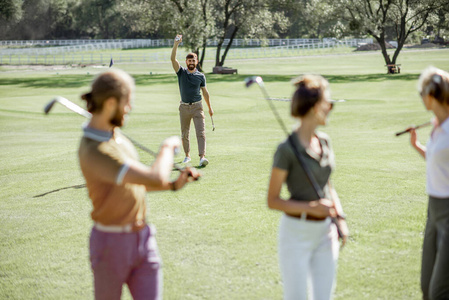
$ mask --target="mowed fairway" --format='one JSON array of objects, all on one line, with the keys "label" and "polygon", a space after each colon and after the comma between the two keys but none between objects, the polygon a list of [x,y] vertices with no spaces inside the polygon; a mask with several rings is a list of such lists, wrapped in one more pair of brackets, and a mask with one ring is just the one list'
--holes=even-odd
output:
[{"label": "mowed fairway", "polygon": [[[214,111],[214,133],[206,108],[207,154],[211,164],[201,170],[203,178],[178,192],[148,193],[149,220],[158,228],[157,239],[163,263],[165,299],[282,299],[282,289],[277,256],[277,234],[280,212],[270,211],[266,204],[266,194],[273,153],[284,135],[257,86],[246,89],[242,80],[249,75],[261,75],[272,98],[289,98],[293,91],[290,80],[303,73],[320,73],[330,80],[333,98],[348,100],[335,106],[328,127],[320,128],[331,136],[338,166],[332,178],[345,209],[351,233],[350,241],[340,254],[336,299],[421,299],[419,284],[422,240],[426,214],[425,163],[411,147],[407,136],[395,137],[394,133],[412,124],[424,123],[432,116],[424,110],[416,89],[419,73],[430,64],[449,71],[449,50],[403,51],[399,57],[402,73],[388,76],[380,53],[228,61],[226,65],[238,68],[239,75],[206,75]],[[80,69],[28,71],[8,71],[0,69],[0,299],[93,299],[93,292],[88,250],[88,238],[92,223],[89,215],[91,206],[77,160],[77,150],[83,118],[58,105],[47,117],[42,107],[58,94],[82,105],[78,95],[87,90],[94,75],[107,69],[88,67]],[[123,131],[156,152],[164,138],[180,134],[178,110],[179,95],[176,76],[168,64],[145,64],[113,65],[131,73],[136,79],[137,91],[130,121]],[[276,101],[275,105],[289,128],[296,124],[289,114],[289,103]],[[192,164],[198,166],[196,138],[191,128]],[[422,144],[428,140],[429,128],[418,132]],[[140,151],[142,161],[150,164],[154,158]],[[212,70],[212,62],[205,62],[206,72]],[[130,299],[129,292],[124,288],[124,299]],[[179,163],[184,158],[180,154],[176,159]]]}]

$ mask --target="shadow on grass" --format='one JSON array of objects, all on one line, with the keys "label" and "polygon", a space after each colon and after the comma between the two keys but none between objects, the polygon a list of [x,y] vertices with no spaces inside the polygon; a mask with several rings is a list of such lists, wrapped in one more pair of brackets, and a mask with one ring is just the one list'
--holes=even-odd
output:
[{"label": "shadow on grass", "polygon": [[85,188],[86,186],[86,184],[79,184],[81,185],[77,185],[66,187],[61,188],[57,189],[41,194],[33,196],[33,198],[37,198],[45,196],[49,194],[64,190],[69,189],[78,189]]},{"label": "shadow on grass", "polygon": [[85,86],[89,85],[94,77],[91,75],[54,75],[50,76],[41,77],[19,78],[0,78],[0,86],[12,86],[16,85],[19,86],[35,88],[73,88]]},{"label": "shadow on grass", "polygon": [[[0,78],[0,86],[18,86],[36,88],[67,88],[88,87],[96,76],[84,74],[76,75],[63,75],[51,75],[43,77],[17,78]],[[144,85],[142,86],[157,84],[177,83],[177,78],[175,74],[161,74],[159,75],[133,75],[137,85]]]},{"label": "shadow on grass", "polygon": [[[94,77],[93,75],[82,74],[78,75],[63,75],[58,75],[42,77],[20,78],[0,78],[0,86],[21,86],[35,88],[74,88],[78,87],[89,86]],[[332,83],[368,82],[378,82],[396,80],[410,81],[410,80],[418,80],[419,74],[362,74],[360,75],[322,75]],[[177,84],[177,78],[175,74],[164,74],[144,75],[133,75],[137,86],[147,86],[157,84]],[[239,82],[243,83],[245,78],[252,75],[228,74],[216,74],[208,73],[206,75],[208,83]],[[266,74],[261,76],[265,82],[288,82],[297,76],[291,75],[272,75]]]},{"label": "shadow on grass", "polygon": [[[372,74],[350,75],[326,75],[322,75],[331,83],[341,83],[364,82],[370,82],[395,81],[409,81],[418,80],[420,74]],[[161,74],[159,75],[135,75],[134,77],[137,85],[165,84],[172,83],[177,83],[177,78],[175,74]],[[207,83],[239,82],[244,82],[245,78],[257,75],[239,74],[218,74],[206,73]],[[265,74],[261,76],[265,82],[289,82],[297,76],[293,75],[273,75]]]},{"label": "shadow on grass", "polygon": [[[406,80],[404,81],[416,80],[419,78],[419,74],[371,74],[349,75],[329,75],[321,74],[331,83],[339,83],[362,82],[377,82],[395,80]],[[208,83],[221,82],[236,82],[240,81],[243,82],[245,78],[254,75],[249,75],[225,74],[227,75],[219,74],[213,74],[209,73],[211,74],[206,74]],[[264,82],[288,82],[298,76],[290,75],[272,75],[267,74],[263,75],[260,75],[263,79]]]}]

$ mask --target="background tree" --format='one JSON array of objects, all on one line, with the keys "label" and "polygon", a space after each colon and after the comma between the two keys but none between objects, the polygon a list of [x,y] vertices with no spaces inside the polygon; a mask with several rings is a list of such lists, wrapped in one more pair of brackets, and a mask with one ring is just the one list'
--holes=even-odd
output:
[{"label": "background tree", "polygon": [[199,69],[201,70],[206,52],[207,40],[213,34],[214,28],[211,18],[211,9],[210,0],[144,0],[151,14],[151,18],[153,21],[153,27],[158,33],[166,38],[174,38],[176,34],[183,34],[183,46],[189,50],[196,53],[199,59]]},{"label": "background tree", "polygon": [[74,37],[79,36],[74,26],[74,20],[73,9],[77,0],[71,0],[67,1],[61,0],[26,0],[21,2],[21,5],[15,17],[7,23],[0,21],[3,25],[0,35],[2,38],[17,39],[48,39]]},{"label": "background tree", "polygon": [[67,1],[63,0],[51,0],[49,4],[48,9],[45,13],[45,19],[48,20],[48,31],[44,35],[44,39],[60,39],[75,38],[79,36],[79,32],[75,26],[75,21],[76,17],[74,9],[79,1],[75,0]]},{"label": "background tree", "polygon": [[10,28],[14,26],[21,20],[23,11],[22,10],[22,0],[2,0],[0,3],[0,38],[4,39],[8,38],[8,32],[12,29]]},{"label": "background tree", "polygon": [[95,38],[111,39],[124,38],[148,38],[158,27],[156,21],[164,17],[160,14],[156,16],[159,18],[153,18],[155,15],[146,1],[140,0],[81,0],[76,8],[77,22],[76,27],[81,31],[83,35]]},{"label": "background tree", "polygon": [[0,3],[0,18],[1,18],[7,21],[14,20],[16,21],[21,19],[22,13],[22,7],[21,9],[22,1],[20,0],[2,0]]},{"label": "background tree", "polygon": [[282,8],[291,22],[285,36],[295,38],[299,37],[310,38],[334,37],[339,38],[343,36],[347,33],[347,22],[341,19],[342,11],[341,7],[336,2],[332,0],[284,0],[284,4]]},{"label": "background tree", "polygon": [[[223,66],[228,52],[231,46],[233,41],[238,35],[242,38],[256,38],[277,37],[278,35],[274,29],[276,28],[280,31],[284,31],[288,24],[287,19],[282,12],[272,10],[270,6],[270,2],[263,0],[213,0],[215,25],[216,27],[216,37],[218,41],[216,52],[215,66]],[[222,55],[221,52],[224,42],[229,37],[229,42]]]},{"label": "background tree", "polygon": [[447,1],[446,5],[441,6],[434,14],[430,16],[428,24],[429,25],[426,29],[426,34],[434,38],[430,38],[436,42],[443,42],[442,38],[447,35],[449,35],[449,1]]},{"label": "background tree", "polygon": [[[425,25],[430,15],[436,12],[447,1],[421,0],[343,0],[339,3],[346,11],[350,22],[350,26],[353,31],[371,35],[379,44],[386,64],[395,64],[401,50],[410,34],[419,30]],[[389,27],[394,29],[395,39],[398,44],[395,50],[392,58],[388,55],[385,44],[387,35],[387,31]]]},{"label": "background tree", "polygon": [[78,5],[76,9],[77,21],[77,28],[84,33],[84,34],[94,38],[101,38],[105,39],[116,38],[119,36],[119,27],[126,23],[121,17],[118,5],[119,0],[82,0]]},{"label": "background tree", "polygon": [[[116,9],[119,14],[119,21],[117,24],[117,38],[148,38],[153,37],[158,38],[163,36],[158,35],[157,31],[162,29],[158,27],[158,20],[155,18],[151,9],[143,0],[128,0],[124,1],[119,1],[116,5]],[[124,23],[120,24],[119,25],[120,21]]]},{"label": "background tree", "polygon": [[10,28],[10,35],[16,36],[20,39],[43,39],[46,33],[50,31],[50,23],[51,21],[47,19],[48,12],[50,5],[50,0],[23,0],[22,3],[22,17],[18,23],[14,26]]}]

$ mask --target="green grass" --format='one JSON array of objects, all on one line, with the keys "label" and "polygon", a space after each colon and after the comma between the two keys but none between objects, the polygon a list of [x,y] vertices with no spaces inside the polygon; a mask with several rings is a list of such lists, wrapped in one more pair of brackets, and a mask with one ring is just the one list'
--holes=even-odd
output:
[{"label": "green grass", "polygon": [[[201,170],[203,178],[178,192],[152,193],[148,195],[149,219],[159,229],[157,238],[164,265],[164,299],[281,299],[282,289],[277,256],[277,232],[280,213],[267,209],[265,199],[272,157],[277,145],[285,138],[257,86],[245,90],[243,80],[248,75],[262,75],[271,97],[290,97],[293,90],[289,80],[303,73],[321,73],[330,80],[333,98],[348,100],[337,105],[331,116],[329,126],[321,129],[331,135],[337,161],[333,180],[346,211],[351,232],[350,242],[340,254],[336,299],[420,299],[419,279],[422,236],[426,214],[425,163],[411,148],[407,136],[396,138],[393,134],[409,125],[427,121],[431,115],[425,111],[416,91],[416,84],[420,71],[430,64],[449,70],[448,51],[404,51],[400,57],[402,73],[388,76],[380,53],[241,60],[230,60],[227,64],[238,68],[239,75],[206,75],[215,113],[214,120],[216,129],[213,133],[210,119],[206,118],[209,166]],[[86,189],[79,187],[83,182],[76,155],[83,118],[57,106],[48,117],[42,113],[43,106],[56,95],[62,95],[81,105],[79,96],[102,69],[87,67],[82,69],[17,71],[0,71],[0,223],[0,299],[93,299],[92,278],[88,258],[88,239],[91,223],[89,215],[91,208]],[[166,136],[179,135],[177,79],[168,64],[116,64],[136,77],[137,93],[134,108],[125,132],[155,151]],[[274,102],[288,128],[296,123],[288,115],[288,102]],[[194,166],[198,163],[196,142],[193,137],[192,150]],[[419,132],[421,142],[426,142],[430,130],[424,129]],[[141,159],[148,164],[153,159],[141,151]],[[125,287],[123,299],[131,299]],[[213,68],[209,62],[205,70]]]}]

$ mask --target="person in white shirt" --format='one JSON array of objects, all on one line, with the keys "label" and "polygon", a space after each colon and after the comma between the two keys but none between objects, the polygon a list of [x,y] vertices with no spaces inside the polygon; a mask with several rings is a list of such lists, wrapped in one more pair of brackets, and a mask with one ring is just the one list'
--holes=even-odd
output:
[{"label": "person in white shirt", "polygon": [[419,79],[418,88],[425,107],[428,111],[432,111],[435,117],[432,121],[433,125],[431,136],[426,147],[419,143],[416,131],[412,128],[410,139],[412,145],[426,161],[426,182],[427,192],[429,196],[428,213],[423,246],[421,276],[421,287],[424,300],[443,299],[449,299],[449,73],[433,67],[429,67],[422,72]]}]

